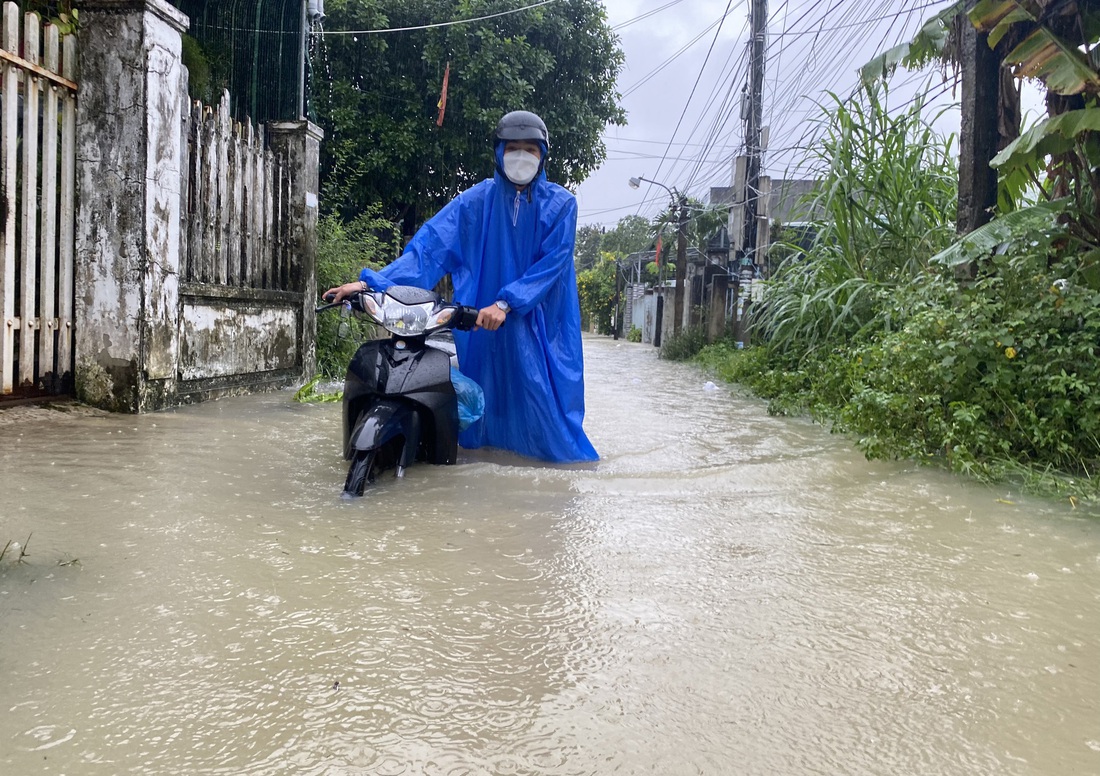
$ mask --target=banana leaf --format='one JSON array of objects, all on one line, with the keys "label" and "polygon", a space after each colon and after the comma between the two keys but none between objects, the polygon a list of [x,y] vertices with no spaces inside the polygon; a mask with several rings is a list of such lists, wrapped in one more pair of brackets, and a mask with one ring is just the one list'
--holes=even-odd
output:
[{"label": "banana leaf", "polygon": [[931,258],[929,262],[954,267],[981,258],[989,256],[1006,244],[1051,229],[1055,224],[1056,219],[1072,203],[1068,197],[1040,203],[1005,214],[964,236],[947,248]]},{"label": "banana leaf", "polygon": [[[1016,76],[1041,79],[1049,90],[1065,95],[1076,94],[1085,91],[1092,93],[1100,92],[1100,76],[1091,59],[1074,44],[1058,35],[1041,21],[1042,7],[1032,0],[982,0],[969,13],[969,18],[976,28],[989,34],[989,45],[994,46],[1003,38],[1012,26],[1023,23],[1036,24],[1033,31],[1005,57],[1005,62],[1015,66]],[[1092,9],[1082,9],[1087,16],[1082,26],[1090,32],[1095,29],[1096,11]]]},{"label": "banana leaf", "polygon": [[859,73],[862,81],[866,84],[889,77],[899,65],[911,68],[919,68],[943,56],[952,21],[958,14],[964,11],[966,0],[960,1],[938,13],[926,22],[911,41],[897,45],[872,59],[860,68]]},{"label": "banana leaf", "polygon": [[1022,167],[1041,165],[1045,156],[1064,153],[1073,148],[1079,136],[1086,132],[1100,132],[1100,108],[1091,107],[1071,111],[1046,119],[1028,130],[998,153],[990,162],[991,166],[998,168],[1005,174]]}]

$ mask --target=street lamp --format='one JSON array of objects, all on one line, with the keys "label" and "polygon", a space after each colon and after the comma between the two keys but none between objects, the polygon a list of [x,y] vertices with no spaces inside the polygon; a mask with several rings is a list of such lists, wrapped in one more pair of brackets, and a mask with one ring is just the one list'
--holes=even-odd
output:
[{"label": "street lamp", "polygon": [[628,182],[631,188],[638,189],[641,183],[645,182],[662,187],[675,199],[677,195],[675,189],[669,187],[664,184],[639,176],[630,178]]},{"label": "street lamp", "polygon": [[682,327],[684,304],[684,289],[686,273],[686,248],[687,238],[686,234],[688,221],[686,197],[676,189],[640,176],[630,178],[628,182],[631,187],[637,189],[644,182],[659,186],[668,191],[672,199],[670,210],[675,211],[678,207],[677,253],[675,277],[673,334],[679,335]]}]

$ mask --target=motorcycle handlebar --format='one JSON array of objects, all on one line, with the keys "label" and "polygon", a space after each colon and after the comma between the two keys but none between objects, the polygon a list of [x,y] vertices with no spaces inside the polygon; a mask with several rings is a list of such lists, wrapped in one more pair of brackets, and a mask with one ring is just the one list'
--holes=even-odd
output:
[{"label": "motorcycle handlebar", "polygon": [[[453,328],[463,331],[469,331],[475,328],[477,319],[479,312],[477,308],[461,305],[456,305],[457,311],[453,319]],[[352,306],[358,309],[363,309],[356,306],[351,297],[339,302],[331,302],[316,307],[314,312],[319,313],[335,308],[343,306],[345,301],[352,302]]]},{"label": "motorcycle handlebar", "polygon": [[479,311],[475,308],[466,306],[459,306],[455,319],[454,328],[463,331],[470,331],[475,327]]}]

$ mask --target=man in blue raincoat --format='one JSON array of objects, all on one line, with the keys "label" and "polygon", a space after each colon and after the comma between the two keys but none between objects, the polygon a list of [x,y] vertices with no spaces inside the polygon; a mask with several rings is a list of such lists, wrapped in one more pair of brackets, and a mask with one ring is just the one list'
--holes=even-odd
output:
[{"label": "man in blue raincoat", "polygon": [[583,431],[584,394],[579,302],[573,260],[577,213],[576,199],[566,189],[545,179],[544,167],[550,139],[544,122],[532,112],[514,111],[501,118],[494,132],[495,175],[459,195],[418,230],[401,257],[379,272],[364,268],[358,281],[325,292],[338,300],[369,287],[380,291],[394,284],[433,288],[446,273],[451,274],[455,301],[478,308],[477,330],[454,333],[461,371],[481,385],[485,396],[485,416],[460,434],[459,441],[464,448],[495,447],[551,462],[595,461],[599,456]]}]

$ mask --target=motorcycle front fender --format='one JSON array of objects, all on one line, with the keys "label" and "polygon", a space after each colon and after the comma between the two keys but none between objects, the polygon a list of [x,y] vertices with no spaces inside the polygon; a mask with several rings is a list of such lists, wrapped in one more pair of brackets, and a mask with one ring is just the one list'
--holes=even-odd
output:
[{"label": "motorcycle front fender", "polygon": [[[382,400],[370,406],[360,414],[350,434],[344,457],[349,460],[354,456],[355,451],[377,449],[397,436],[403,436],[405,440],[406,458],[414,456],[419,441],[420,429],[420,419],[418,413],[404,402]],[[413,461],[408,460],[401,463],[407,465]]]}]

